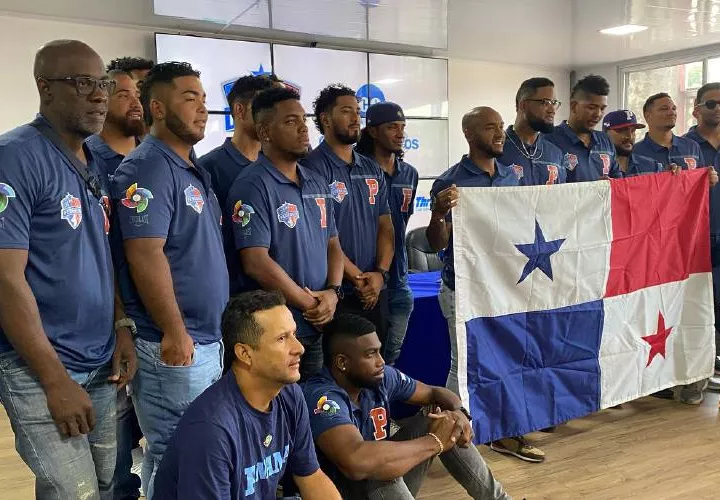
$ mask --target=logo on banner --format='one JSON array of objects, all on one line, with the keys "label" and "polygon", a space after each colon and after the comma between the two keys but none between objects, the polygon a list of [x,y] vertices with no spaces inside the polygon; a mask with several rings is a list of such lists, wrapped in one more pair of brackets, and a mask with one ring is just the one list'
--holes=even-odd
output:
[{"label": "logo on banner", "polygon": [[283,223],[291,229],[295,227],[299,218],[299,213],[298,209],[296,205],[291,203],[286,202],[279,206],[276,211],[279,222]]},{"label": "logo on banner", "polygon": [[362,118],[366,118],[366,112],[369,106],[386,101],[383,91],[377,86],[373,84],[363,84],[356,92],[356,96],[360,105]]},{"label": "logo on banner", "polygon": [[82,221],[82,209],[80,200],[68,192],[65,197],[61,201],[61,219],[67,221],[72,229],[77,229]]},{"label": "logo on banner", "polygon": [[192,185],[189,185],[184,191],[186,205],[193,209],[193,210],[199,214],[201,214],[205,203],[200,190]]}]

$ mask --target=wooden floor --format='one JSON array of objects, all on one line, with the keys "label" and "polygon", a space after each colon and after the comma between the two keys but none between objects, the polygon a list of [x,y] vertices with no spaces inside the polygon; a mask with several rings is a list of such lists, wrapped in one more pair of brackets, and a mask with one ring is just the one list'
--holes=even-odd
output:
[{"label": "wooden floor", "polygon": [[[482,446],[481,452],[497,477],[515,499],[580,499],[584,500],[619,499],[676,499],[681,500],[720,499],[720,417],[718,411],[718,395],[710,392],[701,406],[693,407],[670,401],[646,398],[627,404],[621,410],[609,410],[560,426],[555,434],[531,434],[532,441],[546,452],[547,458],[543,464],[531,464],[495,453]],[[24,500],[33,498],[33,476],[15,453],[13,436],[5,413],[0,410],[0,500]],[[418,498],[428,500],[451,500],[468,497],[445,471],[440,462],[435,462]]]}]

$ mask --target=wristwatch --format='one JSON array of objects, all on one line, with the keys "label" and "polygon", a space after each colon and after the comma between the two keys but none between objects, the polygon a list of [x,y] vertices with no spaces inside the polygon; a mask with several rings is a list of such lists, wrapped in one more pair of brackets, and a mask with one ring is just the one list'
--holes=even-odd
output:
[{"label": "wristwatch", "polygon": [[128,328],[131,332],[133,338],[137,337],[137,328],[135,323],[130,317],[125,317],[115,322],[114,327],[115,332],[121,328]]},{"label": "wristwatch", "polygon": [[339,301],[343,299],[344,297],[344,293],[341,286],[337,286],[332,285],[328,286],[327,286],[326,290],[333,290],[336,294]]},{"label": "wristwatch", "polygon": [[375,271],[381,274],[384,282],[386,285],[390,278],[390,274],[388,271],[378,267]]}]

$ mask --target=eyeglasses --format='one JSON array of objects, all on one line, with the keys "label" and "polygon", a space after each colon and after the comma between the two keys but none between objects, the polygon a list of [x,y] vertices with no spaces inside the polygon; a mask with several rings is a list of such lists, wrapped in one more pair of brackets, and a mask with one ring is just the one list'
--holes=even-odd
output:
[{"label": "eyeglasses", "polygon": [[51,78],[39,77],[49,82],[63,82],[67,84],[74,85],[78,96],[88,96],[94,93],[98,88],[108,95],[112,95],[114,91],[116,84],[114,80],[104,78],[102,79],[98,79],[90,77],[80,76],[76,77],[70,76],[69,77]]},{"label": "eyeglasses", "polygon": [[558,110],[561,105],[561,101],[560,101],[556,99],[524,99],[527,101],[534,102],[538,102],[547,107],[548,106],[552,105],[554,109]]},{"label": "eyeglasses", "polygon": [[712,100],[708,100],[702,103],[699,103],[695,106],[699,107],[703,107],[703,106],[710,110],[715,109],[718,104],[720,104],[720,101]]}]

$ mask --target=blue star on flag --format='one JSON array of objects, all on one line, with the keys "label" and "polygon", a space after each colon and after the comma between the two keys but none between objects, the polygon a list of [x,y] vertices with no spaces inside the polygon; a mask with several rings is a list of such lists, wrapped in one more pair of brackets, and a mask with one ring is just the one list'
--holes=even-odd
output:
[{"label": "blue star on flag", "polygon": [[554,280],[550,258],[554,253],[558,252],[565,239],[560,239],[547,242],[541,228],[537,220],[535,222],[535,242],[528,244],[516,244],[515,247],[529,259],[523,270],[522,274],[517,284],[520,284],[530,274],[536,269],[540,269],[550,280]]},{"label": "blue star on flag", "polygon": [[258,69],[259,70],[251,71],[252,76],[266,76],[271,75],[271,71],[265,71],[265,70],[262,64],[261,63]]}]

